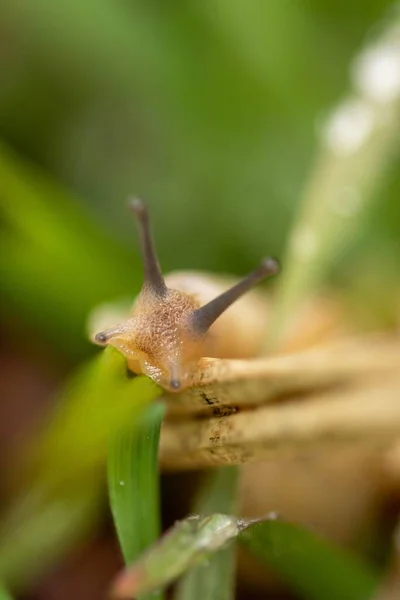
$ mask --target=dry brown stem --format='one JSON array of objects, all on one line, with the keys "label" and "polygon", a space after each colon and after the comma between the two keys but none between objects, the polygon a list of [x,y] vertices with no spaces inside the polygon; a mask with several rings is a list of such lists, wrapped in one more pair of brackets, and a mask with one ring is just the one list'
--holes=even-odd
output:
[{"label": "dry brown stem", "polygon": [[397,336],[374,336],[342,341],[290,355],[243,361],[204,359],[197,374],[194,387],[187,392],[167,398],[169,412],[161,436],[160,459],[163,469],[178,470],[241,463],[324,449],[357,445],[384,451],[400,436],[400,341]]}]

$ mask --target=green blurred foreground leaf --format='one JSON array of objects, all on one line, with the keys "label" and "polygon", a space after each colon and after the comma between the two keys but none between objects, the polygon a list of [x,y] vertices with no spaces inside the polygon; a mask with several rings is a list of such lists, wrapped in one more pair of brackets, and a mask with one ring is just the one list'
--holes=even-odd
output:
[{"label": "green blurred foreground leaf", "polygon": [[0,579],[12,590],[22,589],[39,574],[56,562],[70,548],[89,533],[97,520],[101,506],[101,489],[100,482],[91,478],[78,489],[56,491],[45,486],[41,487],[39,482],[17,498],[8,512],[2,518],[0,525]]},{"label": "green blurred foreground leaf", "polygon": [[11,596],[4,588],[0,587],[0,600],[13,600]]},{"label": "green blurred foreground leaf", "polygon": [[138,425],[146,408],[162,392],[151,379],[143,376],[128,378],[126,360],[118,351],[111,347],[108,347],[81,369],[58,398],[58,406],[49,425],[39,441],[36,450],[36,455],[38,462],[38,475],[53,480],[65,481],[104,463],[107,456],[110,441],[119,433],[133,431]]},{"label": "green blurred foreground leaf", "polygon": [[[225,600],[230,600],[234,598],[235,577],[235,544],[230,544],[225,548],[215,553],[208,561],[193,568],[179,582],[175,598],[179,600]],[[201,488],[201,492],[193,511],[199,514],[211,514],[216,513],[235,514],[237,507],[237,489],[238,471],[237,467],[227,467],[211,471],[208,482]]]},{"label": "green blurred foreground leaf", "polygon": [[304,600],[368,600],[378,585],[378,577],[371,569],[346,551],[338,549],[307,531],[297,526],[278,520],[268,520],[256,524],[242,532],[238,539],[259,559],[267,564],[279,574],[285,582],[295,590]]},{"label": "green blurred foreground leaf", "polygon": [[146,408],[160,393],[159,388],[146,377],[128,377],[125,358],[114,349],[107,348],[80,370],[58,397],[58,405],[50,422],[33,444],[25,449],[18,466],[10,476],[16,477],[20,492],[0,524],[0,581],[19,585],[32,577],[83,535],[95,522],[102,493],[103,473],[110,441],[120,432],[136,430]]},{"label": "green blurred foreground leaf", "polygon": [[86,336],[86,321],[89,311],[99,303],[126,295],[131,290],[133,299],[135,278],[135,261],[102,232],[73,198],[43,173],[1,145],[0,150],[0,216],[3,224],[0,241],[0,290],[4,299],[4,310],[8,311],[10,306],[31,324],[54,341],[58,352],[64,356],[81,355],[90,349]]},{"label": "green blurred foreground leaf", "polygon": [[[138,426],[134,431],[119,435],[111,442],[108,459],[108,483],[111,508],[118,537],[124,558],[126,564],[132,562],[158,538],[160,531],[159,475],[158,462],[158,446],[161,425],[165,410],[165,405],[158,403],[153,403],[147,410]],[[161,596],[151,595],[154,600]]]}]

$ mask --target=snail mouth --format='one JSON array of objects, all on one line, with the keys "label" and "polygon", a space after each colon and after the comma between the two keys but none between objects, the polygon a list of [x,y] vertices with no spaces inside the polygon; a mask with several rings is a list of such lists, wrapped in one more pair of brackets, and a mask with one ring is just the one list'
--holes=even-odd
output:
[{"label": "snail mouth", "polygon": [[172,391],[178,391],[180,390],[182,385],[180,380],[176,378],[170,379],[169,386]]},{"label": "snail mouth", "polygon": [[171,391],[176,392],[180,391],[182,387],[182,374],[180,366],[178,361],[173,363],[170,367],[169,380],[168,384]]}]

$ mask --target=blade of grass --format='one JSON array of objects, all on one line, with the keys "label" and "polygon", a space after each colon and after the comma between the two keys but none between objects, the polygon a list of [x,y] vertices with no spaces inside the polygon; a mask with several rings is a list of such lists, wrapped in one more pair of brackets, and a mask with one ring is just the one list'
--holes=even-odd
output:
[{"label": "blade of grass", "polygon": [[321,130],[321,148],[304,193],[297,218],[290,236],[275,306],[275,313],[271,319],[272,331],[268,332],[267,350],[281,342],[288,330],[298,308],[307,296],[312,296],[326,277],[327,272],[334,262],[346,252],[363,231],[362,225],[373,201],[378,199],[377,191],[390,164],[399,146],[400,114],[400,90],[396,83],[388,92],[386,79],[378,75],[382,64],[390,64],[391,76],[394,82],[398,81],[400,74],[400,55],[398,39],[400,16],[397,11],[375,43],[368,45],[356,59],[353,68],[353,94],[336,108]]},{"label": "blade of grass", "polygon": [[[149,546],[156,541],[160,533],[159,473],[158,464],[158,448],[161,425],[166,407],[158,402],[148,408],[139,425],[134,431],[119,435],[111,442],[108,457],[108,484],[110,503],[116,529],[123,556],[126,564],[134,561]],[[162,597],[160,593],[150,595],[155,600]]]},{"label": "blade of grass", "polygon": [[[176,600],[201,600],[205,598],[209,600],[231,600],[234,596],[235,562],[236,555],[235,550],[235,545],[231,544],[226,548],[221,550],[212,556],[208,562],[193,568],[179,581],[175,596]],[[237,490],[238,470],[236,466],[217,469],[212,472],[207,483],[202,489],[194,508],[195,513],[202,514],[224,513],[235,514],[237,507]]]},{"label": "blade of grass", "polygon": [[176,523],[157,543],[146,551],[139,559],[118,575],[111,588],[111,596],[115,598],[130,598],[153,592],[167,586],[188,569],[210,558],[212,554],[225,547],[237,536],[243,524],[236,517],[220,514],[214,514],[206,517],[196,515]]},{"label": "blade of grass", "polygon": [[64,490],[57,492],[37,482],[16,500],[9,512],[3,515],[0,525],[0,577],[10,590],[21,591],[42,572],[49,568],[75,544],[91,533],[100,513],[102,488],[99,479],[91,478],[80,486],[80,489]]},{"label": "blade of grass", "polygon": [[238,541],[243,544],[261,561],[267,564],[282,577],[284,581],[306,600],[362,600],[366,600],[371,597],[378,584],[379,579],[370,566],[363,563],[348,552],[337,548],[298,526],[278,520],[271,520],[253,525],[239,534]]},{"label": "blade of grass", "polygon": [[0,581],[15,584],[29,579],[59,552],[64,552],[70,543],[85,532],[86,526],[92,523],[96,513],[96,506],[100,498],[103,473],[102,467],[105,463],[110,442],[119,432],[134,431],[147,407],[162,391],[147,377],[128,378],[125,358],[114,349],[108,348],[80,370],[59,395],[58,404],[49,423],[35,440],[24,448],[9,476],[18,487],[19,495],[13,499],[10,509],[0,523]]},{"label": "blade of grass", "polygon": [[12,598],[10,594],[2,587],[0,587],[0,600],[12,600]]},{"label": "blade of grass", "polygon": [[65,481],[105,462],[110,440],[120,432],[134,429],[138,424],[147,406],[163,392],[149,378],[142,376],[132,378],[128,377],[125,358],[114,348],[108,347],[79,371],[58,399],[58,405],[47,428],[41,436],[32,452],[37,461],[37,469],[40,476],[46,475],[52,481]]},{"label": "blade of grass", "polygon": [[126,252],[104,234],[79,204],[48,176],[19,157],[2,144],[0,148],[0,215],[2,219],[2,231],[0,245],[0,287],[2,294],[2,309],[10,311],[10,306],[43,333],[57,343],[57,351],[69,354],[88,352],[89,347],[85,333],[85,323],[89,311],[101,302],[125,295],[132,290],[135,282],[135,259],[131,260]]}]

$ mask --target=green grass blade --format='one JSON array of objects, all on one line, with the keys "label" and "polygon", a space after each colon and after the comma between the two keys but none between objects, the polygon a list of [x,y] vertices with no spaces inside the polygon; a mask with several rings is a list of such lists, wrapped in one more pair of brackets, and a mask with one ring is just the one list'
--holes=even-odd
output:
[{"label": "green grass blade", "polygon": [[242,532],[239,536],[239,542],[244,544],[258,559],[268,564],[291,587],[305,600],[363,600],[368,600],[378,585],[378,577],[371,569],[349,553],[335,547],[307,531],[295,525],[278,520],[269,520],[252,526]]},{"label": "green grass blade", "polygon": [[91,532],[100,514],[102,489],[99,481],[91,478],[81,484],[80,489],[62,490],[58,491],[36,483],[16,499],[12,507],[2,517],[0,524],[0,577],[10,590],[21,591],[41,573],[48,569],[73,546]]},{"label": "green grass blade", "polygon": [[[179,582],[175,596],[176,600],[201,600],[205,597],[209,600],[232,600],[234,595],[235,561],[235,544],[231,545],[213,555],[207,563],[201,564],[190,570]],[[209,514],[218,513],[235,514],[236,509],[238,469],[234,467],[227,467],[214,471],[210,476],[208,484],[204,486],[193,511],[199,514]]]},{"label": "green grass blade", "polygon": [[0,587],[0,600],[13,600],[12,597],[4,588]]},{"label": "green grass blade", "polygon": [[196,515],[175,523],[163,536],[157,543],[152,546],[136,561],[119,574],[113,584],[111,591],[111,596],[118,599],[135,597],[162,589],[172,583],[187,570],[200,563],[209,560],[214,553],[230,544],[240,531],[242,524],[236,517],[230,515],[215,514],[208,516]]},{"label": "green grass blade", "polygon": [[101,491],[103,472],[110,442],[119,432],[132,431],[138,426],[147,407],[162,391],[147,377],[128,377],[125,358],[113,348],[107,348],[80,370],[58,396],[58,404],[50,421],[38,437],[26,447],[10,477],[18,477],[19,495],[14,498],[9,510],[0,522],[0,581],[19,585],[35,576],[37,570],[41,570],[80,536],[85,534],[87,526],[94,522]]},{"label": "green grass blade", "polygon": [[0,145],[0,215],[2,228],[0,243],[0,288],[3,310],[18,312],[18,316],[40,331],[43,336],[56,344],[57,351],[65,356],[78,356],[88,352],[90,347],[86,334],[86,321],[89,311],[100,303],[133,293],[135,280],[135,260],[100,230],[90,215],[51,178],[15,154],[4,145]]},{"label": "green grass blade", "polygon": [[275,312],[271,319],[272,329],[266,342],[267,349],[280,342],[287,332],[304,300],[316,293],[325,282],[332,267],[364,233],[367,217],[374,203],[379,201],[378,190],[384,181],[384,177],[399,148],[400,110],[400,99],[398,94],[393,94],[382,102],[381,95],[386,91],[380,89],[381,81],[375,81],[375,70],[382,59],[399,66],[398,33],[400,18],[397,12],[395,17],[387,23],[380,36],[375,42],[369,44],[357,57],[352,69],[353,79],[353,93],[336,108],[321,130],[321,140],[319,154],[305,190],[297,218],[290,236],[275,304]]},{"label": "green grass blade", "polygon": [[109,443],[118,433],[131,430],[137,426],[145,410],[151,402],[161,394],[161,390],[149,378],[142,376],[131,378],[127,375],[126,359],[114,348],[107,347],[79,371],[76,376],[58,398],[58,405],[48,426],[38,442],[35,452],[38,462],[39,476],[46,476],[53,480],[65,481],[70,477],[74,477],[106,461]]},{"label": "green grass blade", "polygon": [[[148,408],[136,430],[118,436],[111,442],[108,458],[108,483],[111,508],[118,537],[125,563],[133,562],[146,548],[156,541],[160,533],[159,471],[158,466],[158,446],[161,425],[165,410],[164,404],[156,403]],[[151,595],[154,600],[162,595]]]}]

